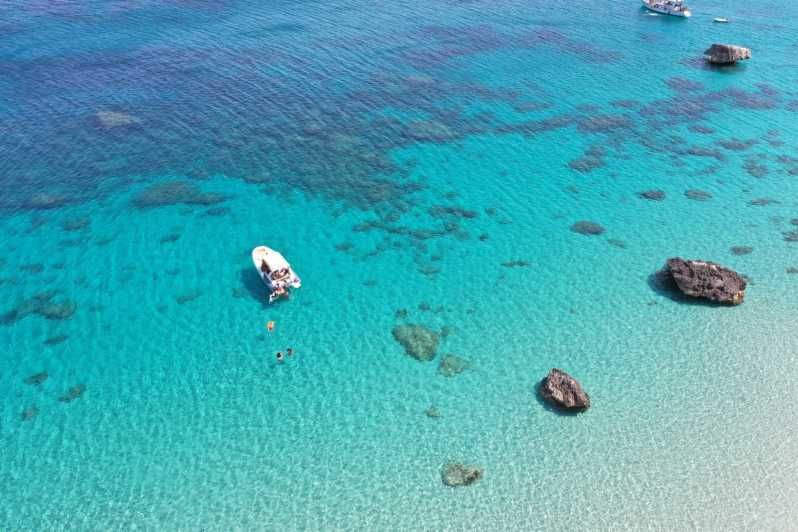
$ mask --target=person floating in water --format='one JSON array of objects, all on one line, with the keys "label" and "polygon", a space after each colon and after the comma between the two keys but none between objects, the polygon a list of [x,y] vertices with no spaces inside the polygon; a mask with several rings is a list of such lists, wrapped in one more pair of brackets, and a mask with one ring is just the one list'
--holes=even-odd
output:
[{"label": "person floating in water", "polygon": [[290,358],[293,354],[293,349],[292,347],[288,347],[286,350],[287,357],[288,355]]},{"label": "person floating in water", "polygon": [[280,363],[282,363],[284,359],[283,353],[282,351],[278,351],[276,354],[277,361]]}]

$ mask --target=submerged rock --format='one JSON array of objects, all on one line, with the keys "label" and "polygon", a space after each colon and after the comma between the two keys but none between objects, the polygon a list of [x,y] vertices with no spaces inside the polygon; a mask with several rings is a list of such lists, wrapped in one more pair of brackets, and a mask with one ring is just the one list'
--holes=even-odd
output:
[{"label": "submerged rock", "polygon": [[48,371],[44,371],[32,375],[28,377],[24,380],[24,383],[30,385],[34,386],[38,386],[44,383],[49,377]]},{"label": "submerged rock", "polygon": [[662,201],[666,198],[666,193],[661,190],[650,190],[646,191],[640,192],[638,194],[641,198],[650,200],[655,201]]},{"label": "submerged rock", "polygon": [[401,344],[404,349],[406,354],[420,361],[429,361],[434,359],[437,353],[438,345],[440,337],[437,333],[421,325],[413,324],[399,325],[393,328],[392,333],[395,340]]},{"label": "submerged rock", "polygon": [[587,410],[590,406],[590,400],[588,394],[584,392],[580,384],[570,375],[559,369],[553,368],[543,380],[539,389],[539,393],[542,398],[560,408],[570,410]]},{"label": "submerged rock", "polygon": [[90,219],[87,217],[79,217],[77,218],[71,218],[63,221],[61,225],[65,231],[77,231],[90,226]]},{"label": "submerged rock", "polygon": [[39,411],[37,406],[33,405],[26,408],[21,412],[20,419],[23,421],[27,421],[32,419],[38,415]]},{"label": "submerged rock", "polygon": [[467,486],[473,484],[483,477],[484,469],[459,463],[448,463],[443,468],[441,474],[443,483],[448,486],[455,487]]},{"label": "submerged rock", "polygon": [[712,194],[709,192],[697,189],[689,189],[684,193],[687,198],[692,200],[699,201],[707,201],[712,198]]},{"label": "submerged rock", "polygon": [[58,398],[59,401],[67,403],[79,398],[82,396],[86,389],[86,386],[83,384],[79,384],[72,387],[65,393]]},{"label": "submerged rock", "polygon": [[140,119],[125,113],[113,111],[97,111],[96,116],[101,125],[107,128],[110,128],[124,126],[138,124],[140,123]]},{"label": "submerged rock", "polygon": [[9,325],[14,323],[32,314],[37,314],[48,319],[70,319],[75,312],[77,306],[74,302],[67,300],[60,302],[52,302],[53,298],[57,295],[57,291],[53,290],[49,290],[38,294],[28,299],[22,301],[14,308],[0,316],[0,324]]},{"label": "submerged rock", "polygon": [[730,248],[730,251],[733,255],[740,256],[749,254],[753,252],[753,247],[749,246],[734,246]]},{"label": "submerged rock", "polygon": [[37,312],[38,314],[47,319],[52,320],[63,320],[70,319],[74,314],[77,307],[76,303],[67,300],[63,302],[50,302],[41,306]]},{"label": "submerged rock", "polygon": [[424,411],[425,415],[430,418],[434,418],[435,419],[440,418],[440,413],[438,409],[433,405],[431,405]]},{"label": "submerged rock", "polygon": [[704,56],[707,61],[713,64],[724,65],[735,64],[737,61],[751,59],[751,49],[740,46],[728,44],[716,44],[704,51]]},{"label": "submerged rock", "polygon": [[574,232],[588,236],[599,235],[605,232],[605,228],[599,224],[594,222],[588,221],[578,221],[573,224],[570,229]]},{"label": "submerged rock", "polygon": [[454,355],[444,355],[441,360],[438,369],[438,373],[446,377],[453,377],[461,373],[470,367],[472,363],[468,360]]},{"label": "submerged rock", "polygon": [[44,341],[44,345],[51,346],[59,344],[64,342],[68,340],[69,336],[65,334],[61,334],[49,337]]},{"label": "submerged rock", "polygon": [[181,204],[198,205],[211,205],[225,201],[227,197],[220,194],[203,192],[192,183],[183,181],[173,181],[154,185],[144,190],[133,200],[133,204],[139,208],[146,208]]},{"label": "submerged rock", "polygon": [[687,260],[678,257],[668,259],[661,273],[665,276],[673,280],[677,288],[686,295],[719,303],[736,305],[743,302],[747,282],[740,274],[713,262],[694,260]]}]

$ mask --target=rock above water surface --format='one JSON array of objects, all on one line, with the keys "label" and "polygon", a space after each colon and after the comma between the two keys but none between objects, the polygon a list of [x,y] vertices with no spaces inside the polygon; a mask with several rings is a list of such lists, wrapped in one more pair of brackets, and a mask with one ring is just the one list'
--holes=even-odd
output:
[{"label": "rock above water surface", "polygon": [[553,368],[543,380],[540,387],[539,392],[542,398],[560,408],[571,410],[587,410],[590,406],[590,400],[588,395],[574,378],[560,369]]},{"label": "rock above water surface", "polygon": [[443,483],[448,486],[453,487],[458,487],[471,485],[481,479],[484,471],[483,469],[458,463],[449,463],[444,466],[441,473]]},{"label": "rock above water surface", "polygon": [[705,59],[713,64],[727,65],[736,63],[738,61],[751,58],[751,49],[735,45],[725,44],[719,44],[715,43],[704,52]]},{"label": "rock above water surface", "polygon": [[677,257],[669,259],[661,272],[665,276],[670,277],[681,292],[691,297],[702,298],[713,302],[736,305],[743,302],[747,281],[737,273],[716,263],[697,260],[687,260]]},{"label": "rock above water surface", "polygon": [[430,361],[436,357],[440,336],[435,332],[421,325],[415,324],[409,324],[407,325],[398,325],[393,328],[392,333],[396,341],[400,343],[405,350],[406,354],[420,361]]}]

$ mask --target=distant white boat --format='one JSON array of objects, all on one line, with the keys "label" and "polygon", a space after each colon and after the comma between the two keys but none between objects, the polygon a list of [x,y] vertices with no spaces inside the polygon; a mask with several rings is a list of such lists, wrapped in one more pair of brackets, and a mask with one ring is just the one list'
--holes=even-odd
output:
[{"label": "distant white boat", "polygon": [[690,17],[692,14],[689,8],[685,6],[683,0],[642,0],[643,5],[648,9],[654,12],[662,14],[680,17]]},{"label": "distant white boat", "polygon": [[266,246],[258,246],[252,250],[252,257],[253,263],[261,278],[269,289],[269,304],[281,297],[289,295],[290,289],[301,287],[301,279],[298,277],[282,254]]},{"label": "distant white boat", "polygon": [[729,23],[729,21],[727,18],[723,17],[717,17],[712,20],[716,23]]}]

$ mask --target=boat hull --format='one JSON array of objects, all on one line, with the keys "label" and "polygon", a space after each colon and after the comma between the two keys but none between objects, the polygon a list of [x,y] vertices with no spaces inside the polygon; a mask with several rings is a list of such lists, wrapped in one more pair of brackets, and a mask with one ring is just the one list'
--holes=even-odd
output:
[{"label": "boat hull", "polygon": [[[258,246],[252,250],[251,257],[255,268],[259,276],[269,290],[269,301],[272,302],[282,296],[287,296],[290,289],[301,288],[301,280],[282,256],[281,254],[266,246]],[[282,268],[287,270],[287,274],[277,279],[273,279],[270,273],[261,269],[264,262],[276,263]]]},{"label": "boat hull", "polygon": [[673,16],[683,18],[689,18],[692,14],[688,8],[684,8],[680,10],[675,10],[668,6],[663,6],[648,0],[642,0],[643,6],[650,11],[660,14]]}]

